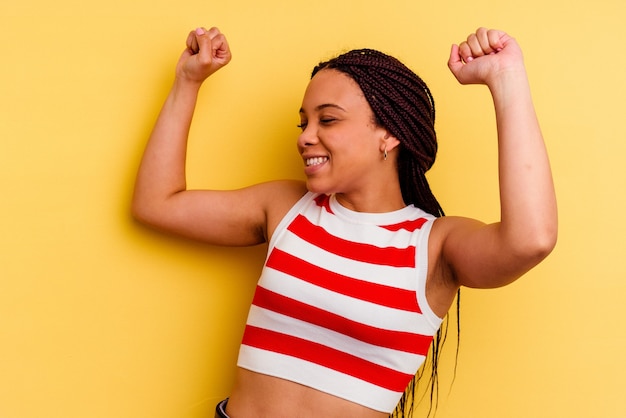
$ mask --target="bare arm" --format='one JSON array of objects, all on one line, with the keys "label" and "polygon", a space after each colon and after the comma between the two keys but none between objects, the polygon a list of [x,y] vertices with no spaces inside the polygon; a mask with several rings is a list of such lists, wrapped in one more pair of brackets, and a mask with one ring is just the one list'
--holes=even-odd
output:
[{"label": "bare arm", "polygon": [[282,201],[287,206],[303,193],[303,187],[299,184],[291,182],[266,183],[232,191],[187,190],[185,168],[188,136],[200,87],[205,79],[228,63],[232,56],[225,37],[215,27],[209,30],[199,29],[190,33],[187,40],[187,47],[181,56],[177,65],[175,82],[163,106],[145,149],[136,180],[132,206],[133,215],[140,221],[159,229],[180,235],[214,244],[227,245],[253,245],[266,241],[268,233],[268,221],[273,217],[268,212],[270,203],[279,208]]},{"label": "bare arm", "polygon": [[503,32],[481,28],[460,45],[452,47],[449,63],[449,68],[461,84],[484,84],[488,86],[493,98],[497,121],[501,212],[501,222],[488,225],[472,220],[461,218],[446,219],[442,226],[445,231],[442,253],[443,262],[448,265],[452,275],[458,285],[483,288],[502,286],[516,279],[537,264],[550,253],[556,243],[557,231],[557,216],[556,201],[549,161],[538,121],[535,113],[521,51],[515,40]]}]

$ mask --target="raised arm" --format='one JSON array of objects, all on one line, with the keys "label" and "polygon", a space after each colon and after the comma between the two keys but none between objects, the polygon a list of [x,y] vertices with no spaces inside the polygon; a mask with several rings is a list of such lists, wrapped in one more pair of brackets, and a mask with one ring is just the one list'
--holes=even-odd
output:
[{"label": "raised arm", "polygon": [[442,256],[458,285],[482,288],[502,286],[516,279],[537,264],[551,252],[556,242],[557,234],[557,207],[550,166],[542,135],[532,101],[529,85],[521,51],[516,41],[504,32],[481,28],[464,42],[453,46],[448,64],[451,71],[461,84],[486,84],[493,98],[497,122],[501,213],[501,222],[488,225],[462,218],[454,218],[447,220],[445,241],[442,247]]},{"label": "raised arm", "polygon": [[136,219],[160,230],[218,245],[252,245],[266,241],[268,232],[267,228],[272,216],[268,208],[269,202],[282,202],[294,188],[290,183],[266,183],[232,191],[187,190],[185,167],[188,135],[200,87],[207,77],[227,64],[232,56],[226,39],[216,27],[207,30],[201,28],[189,33],[186,47],[177,64],[175,81],[159,115],[144,152],[136,180],[132,206],[132,212]]}]

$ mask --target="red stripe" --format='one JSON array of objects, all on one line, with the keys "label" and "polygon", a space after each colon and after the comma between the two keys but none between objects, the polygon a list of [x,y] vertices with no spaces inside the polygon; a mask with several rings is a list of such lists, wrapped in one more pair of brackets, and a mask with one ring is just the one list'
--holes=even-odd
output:
[{"label": "red stripe", "polygon": [[330,196],[321,194],[314,199],[316,203],[319,207],[323,207],[328,213],[333,214],[333,212],[330,206]]},{"label": "red stripe", "polygon": [[256,306],[328,329],[370,344],[413,354],[426,355],[433,337],[408,332],[389,330],[363,324],[279,294],[258,286],[252,303]]},{"label": "red stripe", "polygon": [[367,361],[347,353],[313,342],[284,334],[247,325],[243,339],[243,344],[254,347],[290,356],[314,363],[354,377],[395,392],[403,392],[413,375],[404,373],[382,366]]},{"label": "red stripe", "polygon": [[375,304],[411,312],[421,313],[416,296],[415,291],[397,288],[369,282],[342,275],[322,268],[275,248],[267,259],[266,266],[320,287],[327,289],[331,291]]},{"label": "red stripe", "polygon": [[383,228],[392,231],[397,231],[403,229],[409,232],[413,232],[421,228],[428,220],[424,218],[418,218],[418,219],[406,221],[396,224],[380,226]]},{"label": "red stripe", "polygon": [[308,242],[315,246],[342,257],[358,261],[381,265],[397,267],[415,267],[415,246],[409,246],[405,248],[387,247],[378,247],[370,244],[360,243],[343,239],[335,236],[327,232],[323,227],[312,224],[307,218],[299,214],[289,226],[288,230]]}]

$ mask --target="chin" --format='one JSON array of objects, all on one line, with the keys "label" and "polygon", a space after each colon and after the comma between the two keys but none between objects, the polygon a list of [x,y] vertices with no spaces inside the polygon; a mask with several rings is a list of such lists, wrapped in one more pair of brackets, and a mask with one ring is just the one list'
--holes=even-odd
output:
[{"label": "chin", "polygon": [[313,181],[311,179],[307,179],[306,184],[307,190],[310,192],[314,193],[330,195],[336,192],[333,188],[329,187],[329,185],[325,185],[319,182]]}]

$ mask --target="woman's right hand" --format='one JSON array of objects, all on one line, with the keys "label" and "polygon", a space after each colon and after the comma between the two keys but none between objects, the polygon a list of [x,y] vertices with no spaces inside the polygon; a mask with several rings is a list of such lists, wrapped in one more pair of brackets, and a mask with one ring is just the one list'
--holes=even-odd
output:
[{"label": "woman's right hand", "polygon": [[208,30],[204,28],[199,28],[189,33],[186,43],[187,47],[180,56],[176,69],[177,78],[196,83],[201,83],[212,74],[230,62],[232,55],[225,36],[216,28],[214,27]]}]

